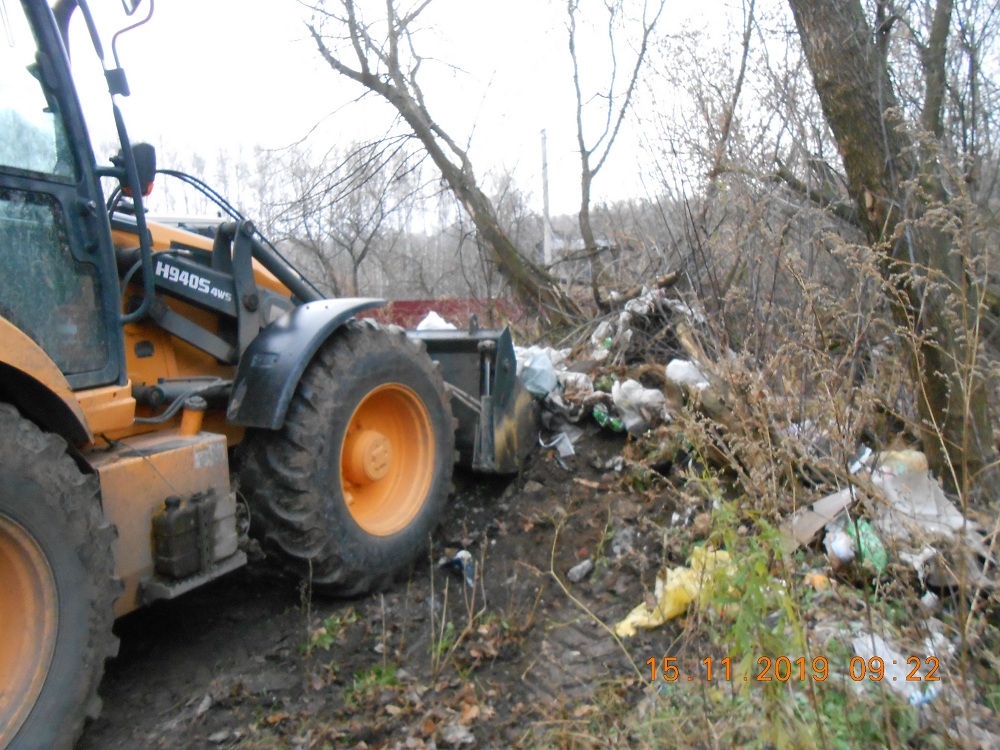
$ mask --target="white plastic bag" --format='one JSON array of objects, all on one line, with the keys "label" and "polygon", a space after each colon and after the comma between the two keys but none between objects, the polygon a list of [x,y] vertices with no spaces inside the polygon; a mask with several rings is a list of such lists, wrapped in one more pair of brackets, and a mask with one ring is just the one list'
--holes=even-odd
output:
[{"label": "white plastic bag", "polygon": [[543,398],[547,395],[556,387],[557,379],[554,367],[548,353],[539,347],[531,347],[524,351],[518,369],[521,380],[526,389],[534,395]]}]

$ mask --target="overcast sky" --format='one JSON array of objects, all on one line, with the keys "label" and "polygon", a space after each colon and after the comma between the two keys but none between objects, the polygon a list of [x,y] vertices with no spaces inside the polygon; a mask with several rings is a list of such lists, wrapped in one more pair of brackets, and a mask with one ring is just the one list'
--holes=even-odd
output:
[{"label": "overcast sky", "polygon": [[[219,148],[283,147],[302,138],[322,123],[312,137],[320,151],[336,142],[370,138],[384,131],[389,116],[380,106],[351,104],[360,88],[336,75],[320,58],[304,27],[306,11],[292,0],[251,3],[244,0],[158,0],[151,22],[121,38],[119,52],[134,94],[122,104],[132,137],[181,150],[191,149],[210,160]],[[550,195],[554,213],[575,211],[579,202],[579,167],[575,135],[575,106],[562,3],[543,0],[435,0],[423,14],[423,31],[417,39],[420,53],[451,65],[428,66],[424,85],[431,113],[461,143],[471,137],[473,162],[481,177],[491,170],[514,170],[520,187],[533,195],[535,207],[541,209],[541,129],[548,132]],[[619,198],[641,192],[639,173],[643,158],[629,132],[624,134],[613,162],[594,185],[594,200]],[[674,8],[660,22],[664,30],[679,26],[685,16],[694,16],[697,24],[706,12],[725,13],[724,0],[712,0],[683,13]],[[121,19],[119,3],[92,1],[93,6],[113,6],[118,15],[98,20],[111,28]],[[605,70],[606,62],[597,55],[583,55],[584,62]],[[96,83],[83,94],[104,107]],[[94,141],[109,137],[98,129]]]}]

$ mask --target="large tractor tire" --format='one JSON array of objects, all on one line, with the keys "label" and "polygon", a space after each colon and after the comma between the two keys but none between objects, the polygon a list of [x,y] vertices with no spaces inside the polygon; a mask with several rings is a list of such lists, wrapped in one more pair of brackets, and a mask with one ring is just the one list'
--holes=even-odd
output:
[{"label": "large tractor tire", "polygon": [[112,636],[113,602],[120,588],[114,580],[112,543],[116,535],[100,509],[98,480],[81,472],[66,451],[66,444],[60,437],[43,432],[7,404],[0,404],[0,750],[69,750],[75,744],[87,717],[95,718],[101,709],[97,691],[106,659],[117,651],[117,640]]},{"label": "large tractor tire", "polygon": [[339,595],[358,595],[388,583],[407,570],[426,546],[450,492],[454,455],[454,426],[449,400],[436,364],[428,357],[421,342],[409,339],[402,330],[358,319],[348,323],[319,350],[301,378],[281,430],[249,430],[240,448],[240,488],[251,510],[251,534],[260,539],[264,550],[311,584],[315,592]]}]

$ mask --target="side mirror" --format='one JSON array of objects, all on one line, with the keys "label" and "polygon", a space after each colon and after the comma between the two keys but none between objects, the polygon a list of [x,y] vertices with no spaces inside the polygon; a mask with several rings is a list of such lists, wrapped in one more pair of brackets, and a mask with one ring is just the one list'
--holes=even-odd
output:
[{"label": "side mirror", "polygon": [[[156,155],[155,148],[152,144],[144,143],[137,143],[130,146],[138,177],[140,192],[142,196],[148,196],[151,192],[156,172]],[[123,156],[120,151],[116,156],[112,157],[111,161],[116,167],[123,168],[125,163]],[[128,196],[133,196],[133,186],[127,185],[127,178],[122,181],[122,192]]]}]

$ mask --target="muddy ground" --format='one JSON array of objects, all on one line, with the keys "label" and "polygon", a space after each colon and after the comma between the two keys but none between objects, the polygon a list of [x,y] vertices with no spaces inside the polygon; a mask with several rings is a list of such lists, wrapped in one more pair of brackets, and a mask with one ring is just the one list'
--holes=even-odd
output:
[{"label": "muddy ground", "polygon": [[[104,714],[86,729],[79,750],[112,748],[545,747],[594,731],[592,723],[612,711],[630,711],[646,694],[645,660],[666,653],[678,630],[670,625],[629,640],[632,661],[608,629],[644,598],[663,560],[682,560],[682,550],[664,550],[664,535],[675,505],[663,492],[639,492],[607,464],[622,452],[624,439],[591,426],[577,446],[577,455],[563,460],[550,453],[535,454],[525,474],[507,482],[462,475],[427,560],[416,566],[410,578],[381,593],[349,601],[311,600],[297,583],[259,561],[203,589],[119,620],[120,655],[109,663],[102,687]],[[460,571],[438,566],[459,549],[468,549],[476,562],[475,585],[470,587]],[[567,581],[566,572],[585,559],[594,562],[594,570],[577,584]]]}]

